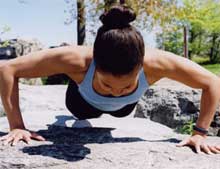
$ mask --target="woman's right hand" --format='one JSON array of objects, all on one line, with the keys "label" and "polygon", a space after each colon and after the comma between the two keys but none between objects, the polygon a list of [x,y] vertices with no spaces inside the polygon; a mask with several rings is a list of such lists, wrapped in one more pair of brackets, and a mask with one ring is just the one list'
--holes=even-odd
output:
[{"label": "woman's right hand", "polygon": [[47,140],[43,137],[32,131],[25,129],[12,129],[8,134],[1,137],[0,136],[0,141],[3,141],[3,145],[6,145],[11,143],[12,146],[16,145],[20,140],[22,140],[26,142],[28,144],[30,144],[31,139],[34,139],[39,141],[43,141]]}]

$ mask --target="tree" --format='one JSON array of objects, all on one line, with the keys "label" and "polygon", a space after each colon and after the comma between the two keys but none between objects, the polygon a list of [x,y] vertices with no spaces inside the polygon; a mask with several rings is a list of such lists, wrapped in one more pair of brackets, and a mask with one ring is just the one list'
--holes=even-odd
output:
[{"label": "tree", "polygon": [[[179,4],[179,1],[175,0],[120,0],[103,0],[105,1],[97,0],[90,0],[91,3],[96,6],[92,10],[96,11],[96,16],[99,16],[99,12],[108,10],[110,6],[116,3],[125,3],[129,6],[133,8],[137,16],[136,22],[133,25],[137,26],[142,29],[146,29],[149,31],[155,28],[160,28],[162,32],[172,32],[178,29],[188,29],[189,37],[189,58],[191,58],[194,53],[200,53],[199,49],[203,49],[202,41],[203,37],[201,36],[204,32],[204,30],[209,32],[209,33],[216,32],[217,29],[220,29],[219,20],[220,15],[219,11],[219,1],[213,0],[206,0],[202,1],[198,0],[182,0],[183,4]],[[216,33],[212,33],[212,41],[210,40],[215,48],[210,48],[209,52],[210,58],[215,58],[216,54],[216,49],[219,45],[218,44],[218,39]],[[197,41],[199,37],[200,41]],[[93,22],[96,23],[96,21]]]},{"label": "tree", "polygon": [[187,27],[189,32],[189,58],[190,58],[194,55],[198,55],[202,54],[205,55],[209,55],[211,61],[213,62],[218,59],[219,41],[220,17],[220,6],[219,1],[211,0],[206,0],[202,1],[196,0],[184,0],[182,5],[177,9],[179,9],[176,13],[175,19],[174,26],[177,25],[177,29],[181,28],[182,27]]},{"label": "tree", "polygon": [[86,32],[85,34],[86,26],[85,13],[85,9],[84,0],[77,0],[77,43],[78,45],[82,45],[84,43]]},{"label": "tree", "polygon": [[[69,16],[64,23],[64,24],[69,25],[75,20],[77,20],[77,43],[78,45],[82,45],[84,43],[86,34],[86,25],[85,10],[86,6],[84,0],[76,0],[78,1],[72,0],[64,0],[64,1],[67,5],[67,9],[63,11],[69,15]],[[76,9],[74,8],[76,4]]]},{"label": "tree", "polygon": [[[182,55],[183,51],[183,47],[182,49],[183,43],[183,32],[181,30],[177,30],[177,31],[162,33],[157,36],[157,46],[158,48],[162,48],[164,50],[169,51],[175,53],[179,55]],[[163,39],[161,38],[162,36],[163,38]]]},{"label": "tree", "polygon": [[[1,36],[6,33],[10,31],[11,29],[9,26],[5,25],[2,29],[1,31],[0,29],[0,42],[2,41]],[[8,41],[6,40],[7,41],[3,41],[5,42],[1,44],[2,43],[0,43],[0,47],[3,47],[8,46]]]}]

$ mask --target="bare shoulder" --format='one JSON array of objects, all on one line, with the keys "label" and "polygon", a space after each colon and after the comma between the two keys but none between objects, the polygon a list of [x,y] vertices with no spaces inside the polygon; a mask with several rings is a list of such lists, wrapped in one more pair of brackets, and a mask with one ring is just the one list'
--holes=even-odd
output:
[{"label": "bare shoulder", "polygon": [[[180,58],[176,58],[181,56],[179,56],[175,57],[172,53],[161,50],[154,48],[145,48],[144,65],[146,70],[151,71],[153,71],[155,75],[157,74],[159,76],[164,76],[163,71],[163,69],[173,69],[173,67],[172,62],[170,62],[173,58],[173,60],[178,59]],[[160,71],[156,73],[155,72],[155,71]],[[171,56],[172,55],[174,56]]]},{"label": "bare shoulder", "polygon": [[13,74],[13,76],[18,77],[28,77],[26,78],[39,77],[48,76],[50,75],[62,73],[67,74],[76,74],[81,73],[87,70],[87,68],[91,59],[90,60],[91,57],[89,52],[89,48],[85,47],[86,46],[70,45],[72,46],[67,46],[49,49],[45,49],[40,51],[30,53],[26,55],[13,59],[4,62],[4,66],[1,65],[1,70],[5,70],[1,72],[9,72]]},{"label": "bare shoulder", "polygon": [[69,46],[69,49],[71,54],[68,56],[67,54],[66,62],[68,62],[73,67],[74,67],[76,63],[76,59],[73,56],[77,55],[79,60],[78,65],[80,65],[79,72],[77,73],[72,69],[73,71],[68,72],[67,75],[73,80],[77,83],[79,83],[83,80],[86,73],[92,60],[93,56],[93,47],[91,46],[79,45],[75,46]]},{"label": "bare shoulder", "polygon": [[143,65],[144,71],[146,78],[148,81],[149,85],[151,85],[163,78],[163,72],[161,70],[163,69],[161,63],[161,54],[159,50],[154,48],[145,48],[144,64]]},{"label": "bare shoulder", "polygon": [[[90,46],[78,45],[69,45],[71,46],[67,46],[63,48],[61,48],[59,49],[64,51],[63,52],[64,59],[66,59],[67,60],[69,64],[73,64],[73,67],[76,63],[79,64],[82,68],[83,70],[87,69],[87,68],[91,61],[92,57],[91,52],[91,48]],[[78,61],[79,63],[75,62]]]},{"label": "bare shoulder", "polygon": [[170,52],[152,48],[146,48],[145,52],[144,65],[145,75],[152,81],[149,81],[153,83],[165,77],[168,78],[172,79],[194,88],[201,88],[205,89],[205,88],[209,87],[211,81],[212,82],[218,84],[220,84],[215,82],[219,81],[219,79],[216,75],[210,72],[198,64],[188,59]]}]

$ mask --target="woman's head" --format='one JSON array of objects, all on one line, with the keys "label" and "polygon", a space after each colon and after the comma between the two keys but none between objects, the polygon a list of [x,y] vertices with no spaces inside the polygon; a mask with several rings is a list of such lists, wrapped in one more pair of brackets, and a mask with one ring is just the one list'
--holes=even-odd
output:
[{"label": "woman's head", "polygon": [[100,72],[108,73],[116,76],[120,76],[130,74],[134,71],[138,70],[142,67],[145,49],[143,39],[140,33],[136,28],[129,24],[131,22],[135,20],[136,16],[134,12],[129,8],[123,5],[116,5],[118,6],[113,6],[110,10],[100,16],[100,19],[103,24],[99,29],[94,43],[93,54],[97,70]]}]

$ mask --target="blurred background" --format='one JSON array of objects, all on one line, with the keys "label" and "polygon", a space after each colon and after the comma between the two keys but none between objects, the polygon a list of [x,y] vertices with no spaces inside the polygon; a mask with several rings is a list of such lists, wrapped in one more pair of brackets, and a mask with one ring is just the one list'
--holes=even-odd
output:
[{"label": "blurred background", "polygon": [[[92,45],[98,29],[101,24],[99,16],[110,7],[116,3],[125,4],[133,8],[137,15],[137,20],[131,23],[140,31],[143,36],[146,46],[158,48],[175,53],[183,57],[185,57],[199,64],[217,75],[220,75],[220,0],[128,0],[37,0],[2,0],[0,7],[0,59],[12,59],[29,53],[47,48],[52,48],[61,46],[78,44],[79,45]],[[55,75],[50,77],[45,77],[38,79],[21,79],[21,83],[36,84],[66,84],[69,78],[64,75]]]}]

